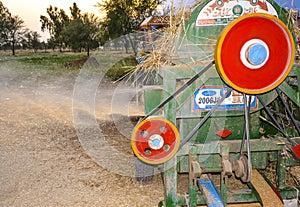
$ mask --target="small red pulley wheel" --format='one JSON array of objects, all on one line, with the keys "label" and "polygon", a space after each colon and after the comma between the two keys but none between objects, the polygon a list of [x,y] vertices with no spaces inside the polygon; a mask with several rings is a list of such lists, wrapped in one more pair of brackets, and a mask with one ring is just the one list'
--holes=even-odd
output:
[{"label": "small red pulley wheel", "polygon": [[178,130],[174,124],[168,120],[163,118],[159,118],[155,117],[156,118],[150,118],[143,121],[136,126],[133,131],[132,136],[131,143],[133,151],[138,158],[144,162],[150,164],[154,164],[156,165],[164,163],[171,159],[177,152],[179,148],[180,142],[180,138]]},{"label": "small red pulley wheel", "polygon": [[255,13],[242,16],[229,24],[223,31],[218,39],[215,51],[215,59],[217,71],[222,79],[235,90],[248,94],[262,94],[270,91],[282,83],[289,73],[294,63],[295,51],[295,46],[292,34],[285,24],[279,19],[269,14],[263,13]]}]

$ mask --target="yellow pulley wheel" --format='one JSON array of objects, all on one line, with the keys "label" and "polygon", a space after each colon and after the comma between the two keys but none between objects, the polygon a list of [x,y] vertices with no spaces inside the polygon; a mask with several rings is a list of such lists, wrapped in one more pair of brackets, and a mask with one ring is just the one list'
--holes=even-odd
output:
[{"label": "yellow pulley wheel", "polygon": [[269,14],[263,13],[255,13],[242,16],[229,24],[222,32],[217,42],[215,52],[215,59],[217,70],[220,76],[229,86],[238,91],[248,94],[260,94],[268,92],[272,90],[282,83],[289,73],[294,62],[295,52],[295,44],[291,33],[285,24],[279,19]]},{"label": "yellow pulley wheel", "polygon": [[172,158],[177,152],[179,148],[180,142],[180,138],[178,130],[174,124],[168,120],[161,118],[150,118],[143,121],[136,126],[133,131],[132,136],[131,143],[133,151],[138,158],[144,162],[150,164],[158,165],[166,162]]}]

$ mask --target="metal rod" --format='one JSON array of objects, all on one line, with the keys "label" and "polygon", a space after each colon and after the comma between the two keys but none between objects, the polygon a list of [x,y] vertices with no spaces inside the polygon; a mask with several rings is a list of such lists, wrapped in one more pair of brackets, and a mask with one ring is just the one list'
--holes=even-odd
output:
[{"label": "metal rod", "polygon": [[297,131],[299,136],[300,136],[300,130],[299,126],[298,126],[296,121],[290,109],[290,108],[283,98],[283,97],[280,90],[277,88],[276,87],[276,91],[281,101],[284,105],[290,118],[294,125]]},{"label": "metal rod", "polygon": [[189,134],[181,141],[179,149],[189,141],[196,133],[202,126],[207,120],[216,110],[221,104],[225,99],[232,91],[232,88],[229,88],[228,90],[222,98],[218,100],[218,101],[214,106],[201,120]]},{"label": "metal rod", "polygon": [[243,136],[241,144],[240,153],[241,156],[244,150],[244,145],[246,137],[246,131],[244,128]]},{"label": "metal rod", "polygon": [[[244,129],[244,130],[241,146],[240,150],[240,154],[241,156],[244,150],[244,146],[246,138],[246,129]],[[252,96],[251,95],[248,101],[248,104],[249,106],[247,110],[248,110],[248,116],[250,116],[250,110],[251,100]],[[245,104],[246,104],[245,100],[244,103]]]},{"label": "metal rod", "polygon": [[179,94],[188,87],[196,80],[201,76],[211,67],[215,64],[215,62],[214,60],[207,65],[200,71],[189,80],[185,83],[171,95],[168,97],[156,107],[144,117],[141,121],[143,121],[155,113],[165,105],[171,100]]},{"label": "metal rod", "polygon": [[286,135],[286,133],[280,124],[273,115],[269,108],[267,107],[265,103],[262,99],[262,98],[258,96],[258,99],[259,101],[263,106],[266,112],[273,122],[277,127],[279,130],[284,136],[292,145],[293,146],[295,146],[295,143],[291,139],[287,133]]},{"label": "metal rod", "polygon": [[244,95],[244,104],[245,122],[245,134],[247,142],[247,161],[248,173],[249,173],[246,180],[248,183],[250,180],[251,176],[250,172],[252,171],[251,156],[250,145],[250,141],[249,124],[250,106],[250,102],[249,104],[247,100],[247,96],[244,92],[243,97]]}]

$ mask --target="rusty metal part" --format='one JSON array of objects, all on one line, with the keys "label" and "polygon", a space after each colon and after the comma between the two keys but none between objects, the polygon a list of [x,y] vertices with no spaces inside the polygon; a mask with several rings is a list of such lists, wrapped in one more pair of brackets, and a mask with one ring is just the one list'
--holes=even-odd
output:
[{"label": "rusty metal part", "polygon": [[227,159],[223,159],[225,160],[222,160],[223,175],[229,176],[232,175],[232,170],[233,172],[232,168],[232,165],[230,161]]},{"label": "rusty metal part", "polygon": [[196,178],[200,177],[202,173],[202,169],[199,162],[197,161],[191,161],[191,172],[189,172],[193,175],[191,176],[196,179]]},{"label": "rusty metal part", "polygon": [[239,159],[240,160],[235,161],[233,167],[234,165],[233,169],[235,173],[235,175],[237,178],[241,178],[243,176],[244,172],[245,171],[243,162]]},{"label": "rusty metal part", "polygon": [[244,174],[241,177],[241,181],[245,182],[249,182],[251,178],[252,170],[251,166],[248,166],[248,159],[245,155],[241,155],[239,159],[243,164],[244,168],[244,170],[242,174]]}]

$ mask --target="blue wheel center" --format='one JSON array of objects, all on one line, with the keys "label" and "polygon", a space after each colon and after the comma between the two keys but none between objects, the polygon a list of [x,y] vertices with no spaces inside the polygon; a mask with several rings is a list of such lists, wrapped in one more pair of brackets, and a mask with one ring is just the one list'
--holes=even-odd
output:
[{"label": "blue wheel center", "polygon": [[263,63],[267,60],[268,54],[267,48],[264,46],[260,44],[254,44],[250,46],[248,50],[248,61],[253,65],[259,65]]},{"label": "blue wheel center", "polygon": [[160,145],[160,140],[158,139],[154,139],[152,142],[155,147],[161,146]]}]

